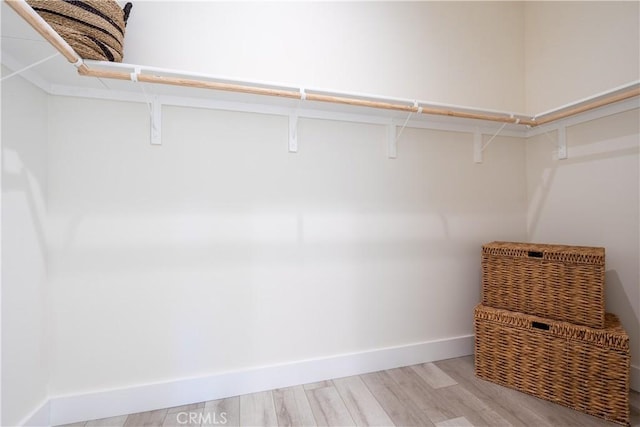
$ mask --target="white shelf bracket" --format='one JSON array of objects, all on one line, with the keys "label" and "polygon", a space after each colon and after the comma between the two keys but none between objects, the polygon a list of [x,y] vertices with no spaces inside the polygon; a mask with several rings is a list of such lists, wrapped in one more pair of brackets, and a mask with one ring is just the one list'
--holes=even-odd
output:
[{"label": "white shelf bracket", "polygon": [[291,153],[297,153],[298,149],[297,132],[298,122],[298,118],[297,114],[289,114],[289,134],[288,151]]},{"label": "white shelf bracket", "polygon": [[[399,140],[399,139],[407,125],[411,117],[414,113],[415,112],[409,112],[402,126],[397,134],[396,139]],[[414,106],[417,110],[418,114],[421,114],[423,108],[419,106],[417,101],[415,101]]]},{"label": "white shelf bracket", "polygon": [[162,145],[161,133],[162,123],[162,115],[161,113],[162,105],[155,96],[150,105],[151,114],[150,117],[150,141],[152,145]]},{"label": "white shelf bracket", "polygon": [[483,154],[482,135],[478,128],[475,129],[473,143],[474,141],[474,163],[478,164],[483,163]]},{"label": "white shelf bracket", "polygon": [[391,124],[387,125],[387,134],[388,156],[389,159],[397,159],[397,135],[396,137],[397,130],[395,124],[391,123]]},{"label": "white shelf bracket", "polygon": [[558,127],[557,134],[557,150],[558,148],[557,154],[559,160],[563,160],[568,158],[567,144],[566,137],[566,126],[563,124]]}]

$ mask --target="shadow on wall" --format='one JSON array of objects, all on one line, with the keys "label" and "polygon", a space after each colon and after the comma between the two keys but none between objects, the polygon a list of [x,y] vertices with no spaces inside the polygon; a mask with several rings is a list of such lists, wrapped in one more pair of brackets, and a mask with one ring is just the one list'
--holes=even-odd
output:
[{"label": "shadow on wall", "polygon": [[46,208],[42,188],[36,177],[29,171],[28,166],[24,164],[18,152],[11,149],[3,149],[2,156],[2,193],[22,193],[27,204],[28,211],[32,213],[33,225],[38,241],[38,247],[43,260],[47,259],[46,247],[45,220]]},{"label": "shadow on wall", "polygon": [[[529,201],[528,216],[528,236],[532,236],[536,234],[541,216],[542,213],[546,204],[547,199],[558,168],[557,159],[551,159],[551,166],[543,169],[535,188],[534,194]],[[545,135],[550,138],[547,132]]]},{"label": "shadow on wall", "polygon": [[[640,343],[635,342],[640,336],[640,320],[637,314],[634,310],[629,297],[625,291],[623,284],[616,270],[607,270],[605,273],[605,299],[608,312],[612,312],[619,317],[625,329],[629,335],[631,343],[631,348],[638,348]],[[615,307],[615,309],[611,309],[608,307]]]},{"label": "shadow on wall", "polygon": [[563,160],[553,159],[551,165],[547,165],[540,176],[539,181],[536,185],[534,195],[530,201],[528,232],[529,236],[536,235],[541,217],[543,212],[556,175],[559,168],[583,163],[587,163],[619,157],[623,157],[633,155],[638,155],[640,152],[640,147],[636,146],[594,154],[571,157],[571,153],[568,159]]},{"label": "shadow on wall", "polygon": [[[536,144],[547,142],[551,145],[552,155],[542,159],[539,152],[527,150],[527,168],[533,167],[538,169],[537,176],[529,175],[530,187],[534,189],[529,199],[528,222],[528,236],[534,236],[538,234],[541,219],[544,214],[551,190],[554,186],[558,169],[563,167],[572,170],[574,166],[581,164],[595,163],[599,161],[638,155],[640,148],[637,143],[638,125],[638,109],[628,111],[567,127],[568,160],[557,160],[557,130],[555,137],[550,135],[551,131],[539,135]],[[592,180],[592,184],[597,184],[602,179],[598,177],[598,181],[593,181],[598,169],[592,169],[585,177]],[[578,196],[578,201],[584,200],[585,188],[576,188]],[[598,191],[597,187],[592,191]]]}]

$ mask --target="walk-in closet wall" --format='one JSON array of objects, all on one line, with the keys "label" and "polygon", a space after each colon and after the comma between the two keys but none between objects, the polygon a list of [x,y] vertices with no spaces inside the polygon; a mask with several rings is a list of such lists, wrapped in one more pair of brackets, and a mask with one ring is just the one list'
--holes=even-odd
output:
[{"label": "walk-in closet wall", "polygon": [[605,246],[606,250],[605,298],[607,311],[618,314],[630,337],[632,373],[633,384],[636,389],[640,381],[640,274],[638,266],[640,255],[640,128],[640,111],[636,109],[567,128],[566,135],[568,145],[569,159],[560,161],[554,159],[556,131],[527,139],[528,235],[530,240],[540,242],[569,242],[573,244]]},{"label": "walk-in closet wall", "polygon": [[[51,336],[46,317],[49,309],[46,276],[47,251],[46,242],[47,97],[45,93],[18,77],[2,82],[2,299],[2,425],[17,425],[25,416],[44,403],[48,397],[49,371],[49,340]],[[3,67],[2,74],[6,75],[7,70]]]},{"label": "walk-in closet wall", "polygon": [[524,111],[524,4],[517,2],[194,2],[169,1],[165,2],[137,2],[130,18],[124,55],[128,62],[208,73],[244,79],[283,82],[307,87],[326,88],[514,111]]},{"label": "walk-in closet wall", "polygon": [[490,147],[484,165],[474,165],[471,134],[406,129],[400,138],[398,160],[387,159],[385,126],[303,119],[299,124],[299,153],[287,153],[287,121],[284,117],[172,107],[163,108],[163,146],[148,145],[148,113],[144,105],[57,97],[51,99],[48,179],[52,230],[50,282],[53,296],[55,353],[51,393],[62,394],[129,386],[404,345],[471,334],[472,308],[479,298],[479,248],[482,242],[495,238],[524,239],[526,227],[525,140],[500,136]]},{"label": "walk-in closet wall", "polygon": [[525,83],[526,87],[526,111],[532,115],[638,80],[640,76],[640,3],[632,1],[621,2],[611,1],[556,1],[550,2],[531,1],[523,2],[525,21],[525,32],[524,45],[526,69]]}]

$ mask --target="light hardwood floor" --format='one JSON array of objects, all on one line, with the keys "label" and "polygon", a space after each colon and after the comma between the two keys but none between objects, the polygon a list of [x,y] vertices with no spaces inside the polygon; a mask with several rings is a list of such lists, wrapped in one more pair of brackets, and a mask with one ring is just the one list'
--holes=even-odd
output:
[{"label": "light hardwood floor", "polygon": [[[561,426],[617,426],[612,423],[481,380],[474,376],[473,358],[470,356],[303,385],[183,406],[67,425],[75,427],[107,426],[111,427],[176,426],[391,426]],[[640,427],[640,394],[632,391],[630,395],[632,427]]]}]

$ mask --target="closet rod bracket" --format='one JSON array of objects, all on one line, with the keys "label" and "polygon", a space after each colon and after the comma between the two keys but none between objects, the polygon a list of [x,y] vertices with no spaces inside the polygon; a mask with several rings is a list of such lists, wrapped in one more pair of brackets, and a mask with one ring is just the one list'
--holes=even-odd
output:
[{"label": "closet rod bracket", "polygon": [[483,151],[482,134],[478,128],[475,129],[473,142],[474,144],[474,163],[478,164],[483,163]]},{"label": "closet rod bracket", "polygon": [[558,127],[557,134],[557,154],[558,160],[564,160],[568,158],[567,144],[566,137],[566,127],[563,123]]},{"label": "closet rod bracket", "polygon": [[154,97],[150,104],[151,113],[150,118],[150,139],[151,145],[162,145],[161,133],[162,125],[162,115],[161,113],[162,105],[156,96]]},{"label": "closet rod bracket", "polygon": [[393,122],[387,125],[387,134],[388,156],[389,159],[397,159],[397,145],[398,141],[397,132],[397,127]]},{"label": "closet rod bracket", "polygon": [[298,121],[298,115],[295,113],[291,113],[289,116],[289,134],[288,149],[289,153],[297,153],[298,149],[297,133]]}]

